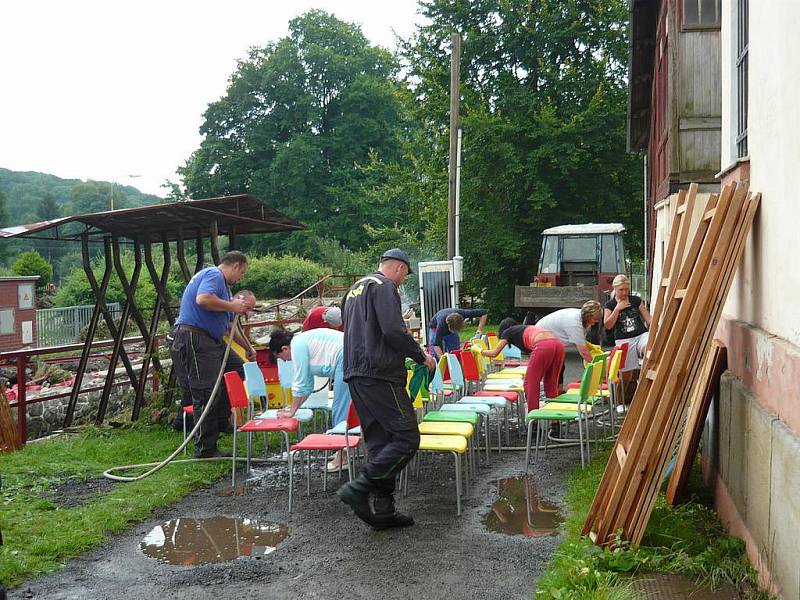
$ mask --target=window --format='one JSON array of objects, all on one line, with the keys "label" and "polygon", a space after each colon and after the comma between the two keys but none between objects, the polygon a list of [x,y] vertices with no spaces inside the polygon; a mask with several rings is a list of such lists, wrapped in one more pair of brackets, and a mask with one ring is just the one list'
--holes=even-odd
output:
[{"label": "window", "polygon": [[720,0],[683,0],[683,24],[691,26],[720,26]]},{"label": "window", "polygon": [[749,33],[749,0],[738,0],[737,21],[737,58],[736,62],[737,86],[737,131],[736,142],[738,158],[747,157],[749,152],[747,135],[748,129],[748,82],[749,78],[748,69]]},{"label": "window", "polygon": [[0,335],[9,335],[15,333],[15,313],[14,309],[2,309],[0,312]]},{"label": "window", "polygon": [[618,271],[617,262],[617,258],[614,240],[615,236],[611,234],[604,234],[602,237],[602,244],[601,267],[600,271],[606,273],[615,273]]},{"label": "window", "polygon": [[556,273],[558,270],[558,237],[549,235],[544,237],[541,262],[540,267],[540,273]]},{"label": "window", "polygon": [[562,260],[569,262],[597,262],[597,256],[598,252],[596,235],[589,237],[565,237],[563,240],[563,245]]}]

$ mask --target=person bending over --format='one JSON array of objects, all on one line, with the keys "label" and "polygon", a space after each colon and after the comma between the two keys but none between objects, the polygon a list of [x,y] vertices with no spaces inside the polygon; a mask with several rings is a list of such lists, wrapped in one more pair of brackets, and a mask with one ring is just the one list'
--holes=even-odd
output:
[{"label": "person bending over", "polygon": [[488,312],[484,309],[471,309],[447,308],[439,311],[434,315],[429,324],[429,338],[433,356],[438,359],[443,353],[457,350],[460,345],[460,338],[459,333],[463,330],[466,319],[480,318],[476,329],[478,336],[482,333],[488,319]]},{"label": "person bending over", "polygon": [[490,358],[496,357],[507,345],[511,344],[529,353],[529,357],[524,382],[524,388],[528,411],[539,408],[540,386],[543,381],[546,398],[555,398],[560,394],[559,379],[564,362],[565,353],[564,345],[553,332],[538,326],[521,325],[511,318],[506,318],[500,323],[498,334],[499,340],[497,346],[492,350],[483,350],[482,354]]},{"label": "person bending over", "polygon": [[[318,328],[296,334],[292,334],[280,329],[272,333],[269,344],[269,349],[273,359],[291,361],[293,366],[292,401],[290,406],[277,412],[279,417],[293,417],[314,389],[315,377],[325,377],[333,381],[334,389],[334,397],[332,409],[332,421],[335,426],[346,419],[351,399],[349,388],[343,379],[343,333],[334,329]],[[325,468],[330,472],[340,471],[343,463],[343,452],[338,452]]]}]

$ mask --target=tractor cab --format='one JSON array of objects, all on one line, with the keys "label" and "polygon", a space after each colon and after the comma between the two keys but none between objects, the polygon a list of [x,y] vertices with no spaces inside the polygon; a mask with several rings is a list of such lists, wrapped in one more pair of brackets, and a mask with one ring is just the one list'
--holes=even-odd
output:
[{"label": "tractor cab", "polygon": [[601,292],[611,292],[614,276],[619,273],[627,273],[623,240],[624,227],[620,223],[601,224],[562,225],[544,230],[538,271],[533,284],[540,287],[558,287],[573,286],[590,287],[597,286]]}]

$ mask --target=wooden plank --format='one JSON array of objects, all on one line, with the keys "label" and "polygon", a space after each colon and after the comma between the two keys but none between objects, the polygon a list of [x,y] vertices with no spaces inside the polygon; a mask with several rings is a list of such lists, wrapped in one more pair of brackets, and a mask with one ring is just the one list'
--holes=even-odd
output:
[{"label": "wooden plank", "polygon": [[705,212],[702,217],[704,221],[708,221],[712,219],[715,213],[715,211],[716,210],[712,209]]},{"label": "wooden plank", "polygon": [[655,379],[657,375],[657,371],[654,369],[649,369],[646,374],[646,377],[651,380],[651,381]]},{"label": "wooden plank", "polygon": [[617,445],[615,448],[615,453],[620,466],[622,466],[625,464],[627,457],[627,453],[622,445]]},{"label": "wooden plank", "polygon": [[675,291],[675,298],[677,299],[681,299],[685,297],[687,292],[686,288],[682,288]]},{"label": "wooden plank", "polygon": [[701,371],[700,376],[693,387],[691,404],[689,408],[689,416],[678,451],[675,464],[667,486],[666,497],[668,504],[673,505],[677,504],[684,495],[689,476],[699,444],[703,429],[713,396],[718,389],[720,377],[727,366],[727,359],[726,348],[720,342],[715,340]]}]

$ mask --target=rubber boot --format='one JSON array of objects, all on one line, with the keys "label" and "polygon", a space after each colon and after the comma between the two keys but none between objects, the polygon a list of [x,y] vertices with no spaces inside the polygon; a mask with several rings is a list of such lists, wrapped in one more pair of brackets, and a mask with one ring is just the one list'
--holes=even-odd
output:
[{"label": "rubber boot", "polygon": [[375,526],[375,516],[370,506],[369,499],[370,493],[374,490],[374,486],[362,472],[356,478],[339,488],[337,494],[341,501],[350,506],[358,518],[371,526]]},{"label": "rubber boot", "polygon": [[415,522],[412,516],[401,513],[396,510],[395,503],[393,494],[388,496],[376,496],[374,500],[374,522],[373,527],[379,530],[397,527],[413,526]]}]

